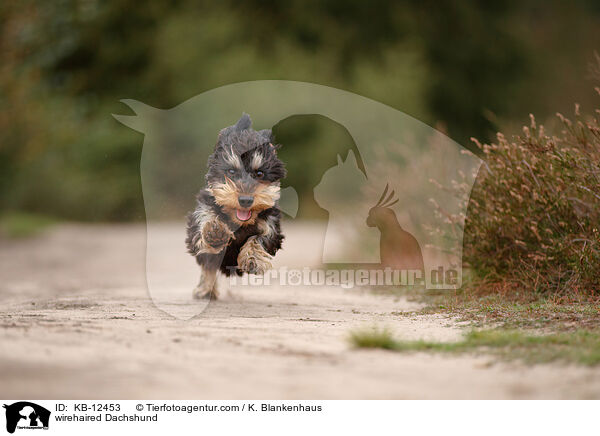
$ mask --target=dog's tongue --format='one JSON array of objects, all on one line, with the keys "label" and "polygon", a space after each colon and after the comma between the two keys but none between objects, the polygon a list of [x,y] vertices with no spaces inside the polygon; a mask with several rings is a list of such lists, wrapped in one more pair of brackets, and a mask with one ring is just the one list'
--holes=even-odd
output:
[{"label": "dog's tongue", "polygon": [[237,209],[236,211],[236,215],[239,220],[242,221],[247,221],[251,216],[251,211],[249,210],[245,210]]}]

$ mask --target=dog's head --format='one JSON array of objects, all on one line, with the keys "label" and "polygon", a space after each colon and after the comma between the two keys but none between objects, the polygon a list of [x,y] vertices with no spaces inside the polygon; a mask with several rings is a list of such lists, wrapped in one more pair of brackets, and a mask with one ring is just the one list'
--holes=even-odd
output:
[{"label": "dog's head", "polygon": [[277,156],[277,150],[271,130],[254,131],[251,127],[251,118],[245,113],[236,124],[220,131],[214,153],[209,157],[208,170],[206,177],[207,187],[217,202],[235,223],[245,225],[254,223],[258,214],[262,211],[275,206],[279,198],[280,192],[280,181],[286,174],[284,165]]}]

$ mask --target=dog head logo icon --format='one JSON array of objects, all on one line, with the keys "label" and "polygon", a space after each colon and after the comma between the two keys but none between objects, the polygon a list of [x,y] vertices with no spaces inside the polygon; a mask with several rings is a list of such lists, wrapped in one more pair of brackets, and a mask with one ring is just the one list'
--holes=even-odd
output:
[{"label": "dog head logo icon", "polygon": [[10,434],[14,433],[16,429],[48,429],[49,425],[49,420],[51,412],[45,408],[34,403],[25,401],[21,401],[8,405],[4,405],[6,417],[6,429]]}]

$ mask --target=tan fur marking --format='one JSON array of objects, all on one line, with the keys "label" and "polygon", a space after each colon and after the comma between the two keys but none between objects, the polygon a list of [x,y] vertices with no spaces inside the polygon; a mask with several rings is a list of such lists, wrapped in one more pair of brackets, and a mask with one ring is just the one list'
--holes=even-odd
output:
[{"label": "tan fur marking", "polygon": [[262,210],[270,208],[274,206],[276,201],[280,198],[280,187],[278,183],[274,183],[272,184],[261,184],[256,190],[254,194],[254,200],[253,209]]},{"label": "tan fur marking", "polygon": [[237,187],[233,181],[226,177],[225,178],[225,182],[223,183],[214,184],[209,188],[217,203],[222,206],[228,208],[235,209],[239,207],[238,202],[238,191]]},{"label": "tan fur marking", "polygon": [[242,163],[239,157],[234,153],[233,148],[234,147],[230,147],[228,151],[225,147],[224,159],[225,161],[234,167],[238,169],[242,169]]},{"label": "tan fur marking", "polygon": [[262,166],[263,162],[263,156],[259,153],[254,153],[251,162],[251,167],[253,170],[257,170]]},{"label": "tan fur marking", "polygon": [[258,213],[263,210],[273,207],[280,196],[280,184],[277,182],[270,184],[260,183],[254,193],[246,193],[254,196],[254,202],[251,208],[252,214],[250,219],[246,221],[239,221],[236,217],[236,210],[239,209],[238,197],[240,193],[234,182],[225,176],[225,182],[211,185],[209,189],[217,202],[236,224],[243,226],[255,223]]}]

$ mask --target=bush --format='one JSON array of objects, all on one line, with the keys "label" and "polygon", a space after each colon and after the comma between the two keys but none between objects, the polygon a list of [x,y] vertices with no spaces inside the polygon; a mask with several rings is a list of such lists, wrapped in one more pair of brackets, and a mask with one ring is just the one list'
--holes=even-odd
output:
[{"label": "bush", "polygon": [[523,134],[510,141],[501,134],[497,134],[497,143],[483,145],[474,139],[483,154],[484,163],[472,191],[465,225],[464,244],[464,262],[487,281],[514,285],[523,290],[562,295],[584,294],[598,296],[600,292],[600,139],[599,111],[593,116],[583,117],[577,105],[574,122],[557,113],[564,128],[557,136],[547,136],[542,125],[538,126],[532,114],[530,126],[523,128]]}]

